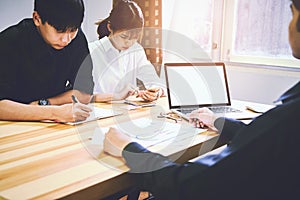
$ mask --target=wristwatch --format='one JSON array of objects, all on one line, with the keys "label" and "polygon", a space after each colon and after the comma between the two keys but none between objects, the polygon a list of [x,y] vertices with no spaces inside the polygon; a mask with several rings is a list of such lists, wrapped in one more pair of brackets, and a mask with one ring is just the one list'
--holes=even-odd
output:
[{"label": "wristwatch", "polygon": [[38,100],[38,105],[44,106],[49,105],[51,105],[48,99],[40,99],[42,100]]}]

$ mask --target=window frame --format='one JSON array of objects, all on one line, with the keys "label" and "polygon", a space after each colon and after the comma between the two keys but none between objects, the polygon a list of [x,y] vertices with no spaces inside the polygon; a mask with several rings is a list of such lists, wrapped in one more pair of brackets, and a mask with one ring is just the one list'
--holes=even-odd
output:
[{"label": "window frame", "polygon": [[[222,26],[223,34],[222,38],[221,59],[222,61],[227,62],[239,64],[259,65],[266,66],[280,67],[295,68],[300,68],[300,61],[294,58],[287,58],[285,57],[279,58],[263,56],[245,55],[237,55],[232,53],[233,51],[234,35],[235,26],[234,28],[235,22],[235,11],[237,4],[237,0],[227,0],[224,2],[223,17],[223,28]],[[288,43],[288,37],[287,40]]]}]

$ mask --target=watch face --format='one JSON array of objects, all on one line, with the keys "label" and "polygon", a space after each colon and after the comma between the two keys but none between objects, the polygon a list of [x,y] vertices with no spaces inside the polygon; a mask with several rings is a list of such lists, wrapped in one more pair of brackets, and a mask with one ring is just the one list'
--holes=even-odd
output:
[{"label": "watch face", "polygon": [[38,105],[50,105],[49,101],[46,99],[42,99],[38,101]]}]

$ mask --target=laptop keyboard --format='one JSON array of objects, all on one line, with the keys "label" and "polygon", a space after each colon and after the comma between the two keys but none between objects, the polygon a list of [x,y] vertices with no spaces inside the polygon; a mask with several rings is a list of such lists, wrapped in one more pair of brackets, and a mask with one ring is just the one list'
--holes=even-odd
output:
[{"label": "laptop keyboard", "polygon": [[[235,108],[233,108],[229,106],[219,106],[215,107],[208,107],[212,112],[217,113],[226,113],[233,112],[235,113],[242,112],[242,111]],[[181,112],[185,114],[186,114],[190,113],[196,109],[197,108],[184,108],[180,109]]]},{"label": "laptop keyboard", "polygon": [[229,106],[221,106],[217,107],[209,107],[209,109],[215,113],[231,113],[229,112],[233,113],[242,112],[242,111],[235,108],[233,108]]},{"label": "laptop keyboard", "polygon": [[191,113],[191,112],[195,110],[195,108],[181,108],[183,109],[179,109],[179,111],[185,114]]}]

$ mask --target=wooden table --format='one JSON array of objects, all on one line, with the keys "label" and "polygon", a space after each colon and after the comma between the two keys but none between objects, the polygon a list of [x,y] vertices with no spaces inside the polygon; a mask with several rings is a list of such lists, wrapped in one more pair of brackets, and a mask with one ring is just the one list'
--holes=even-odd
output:
[{"label": "wooden table", "polygon": [[[56,199],[60,198],[67,199],[100,199],[131,187],[133,183],[126,172],[128,168],[124,163],[122,159],[113,157],[103,152],[102,147],[91,143],[91,136],[94,134],[95,128],[104,127],[108,127],[117,123],[128,120],[137,119],[143,117],[153,117],[163,111],[167,111],[167,99],[163,98],[158,101],[158,106],[147,108],[142,108],[135,110],[127,111],[121,116],[94,121],[80,125],[74,126],[63,124],[39,122],[18,122],[0,121],[0,196],[9,199]],[[184,162],[192,158],[211,150],[217,139],[217,133],[207,131],[198,135],[191,140],[188,147],[180,144],[174,145],[164,153],[179,162]],[[121,104],[98,104],[98,106],[115,109],[120,109]],[[163,143],[151,146],[150,150],[155,151],[161,148]]]}]

